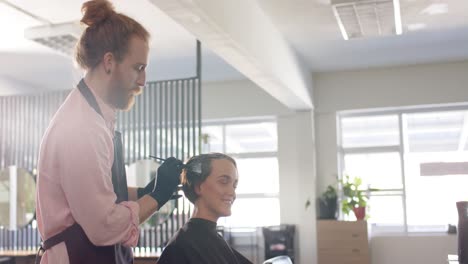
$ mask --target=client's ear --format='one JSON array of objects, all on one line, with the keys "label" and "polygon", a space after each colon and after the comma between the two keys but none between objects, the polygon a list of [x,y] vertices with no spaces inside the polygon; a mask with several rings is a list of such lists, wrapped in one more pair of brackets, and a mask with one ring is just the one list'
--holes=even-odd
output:
[{"label": "client's ear", "polygon": [[201,195],[201,187],[202,183],[198,183],[200,184],[196,184],[194,187],[194,190],[196,195],[199,196]]}]

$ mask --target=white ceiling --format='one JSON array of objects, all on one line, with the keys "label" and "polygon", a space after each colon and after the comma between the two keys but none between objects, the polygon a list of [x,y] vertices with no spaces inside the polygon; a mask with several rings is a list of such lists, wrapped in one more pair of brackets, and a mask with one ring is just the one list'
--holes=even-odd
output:
[{"label": "white ceiling", "polygon": [[[165,56],[184,55],[191,54],[191,46],[194,40],[193,36],[181,27],[176,24],[169,18],[146,0],[134,0],[130,1],[112,1],[118,12],[123,12],[143,24],[150,32],[153,37],[153,48],[163,47]],[[9,2],[35,15],[45,19],[55,24],[73,21],[79,21],[82,15],[80,9],[85,0],[69,0],[65,1],[57,0],[38,0],[34,1],[26,0],[6,0]],[[10,7],[0,1],[0,20],[2,27],[11,38],[5,38],[8,42],[0,44],[0,50],[13,50],[44,51],[33,43],[24,39],[23,34],[25,28],[32,26],[41,25],[41,23]],[[10,23],[15,20],[14,24]],[[183,50],[183,54],[179,53]]]},{"label": "white ceiling", "polygon": [[[330,6],[330,0],[258,0],[260,5],[278,29],[304,59],[313,72],[330,71],[425,63],[468,59],[468,1],[464,0],[400,0],[403,29],[402,35],[344,41],[339,30]],[[446,8],[448,13],[428,15],[429,10],[435,11],[442,10]],[[409,30],[419,26],[424,28],[417,31]]]},{"label": "white ceiling", "polygon": [[[79,80],[81,72],[74,67],[71,59],[31,41],[24,38],[24,30],[30,27],[42,25],[42,23],[7,5],[0,0],[0,25],[3,39],[0,43],[0,79],[16,80],[20,83],[30,84],[39,89],[67,89],[71,87]],[[148,68],[148,81],[178,78],[191,77],[195,75],[196,56],[196,39],[188,32],[164,14],[152,4],[145,0],[133,0],[131,1],[113,1],[117,11],[122,12],[142,23],[150,32],[152,37],[151,41],[150,64]],[[84,0],[37,0],[33,1],[23,0],[7,0],[12,4],[53,23],[61,23],[80,20],[81,16],[80,8]],[[205,81],[235,80],[245,78],[241,74],[208,49],[203,47],[202,56],[203,66],[202,76]],[[0,94],[11,94],[10,90],[0,88]],[[30,93],[30,89],[23,91]]]},{"label": "white ceiling", "polygon": [[[312,72],[331,71],[459,60],[468,59],[468,0],[401,0],[403,35],[349,40],[343,40],[333,14],[329,0],[257,0],[259,5],[285,39],[296,51]],[[73,68],[70,58],[62,56],[24,38],[24,29],[41,23],[6,5],[0,0],[0,24],[2,35],[0,46],[0,78],[6,78],[10,81],[15,80],[24,84],[34,84],[33,87],[55,89],[73,85],[79,75]],[[149,80],[156,80],[190,76],[194,74],[195,58],[195,40],[193,36],[163,13],[147,0],[133,0],[131,1],[113,1],[117,10],[123,12],[141,22],[152,34],[151,62],[148,71]],[[54,23],[66,22],[79,20],[81,16],[80,8],[84,0],[8,0],[13,4]],[[214,81],[240,79],[245,77],[206,48],[203,51],[203,80]]]}]

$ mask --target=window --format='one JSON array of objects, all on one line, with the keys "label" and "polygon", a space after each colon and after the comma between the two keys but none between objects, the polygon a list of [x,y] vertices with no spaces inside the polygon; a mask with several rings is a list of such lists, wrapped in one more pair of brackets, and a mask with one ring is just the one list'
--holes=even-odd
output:
[{"label": "window", "polygon": [[429,176],[421,176],[421,165],[433,162],[468,162],[468,154],[466,146],[468,130],[468,111],[464,110],[460,111],[437,111],[425,113],[413,113],[405,115],[407,130],[405,134],[407,143],[405,154],[406,180],[408,226],[410,230],[421,230],[420,224],[435,230],[446,231],[446,224],[458,224],[458,216],[455,205],[456,201],[467,200],[468,196],[466,188],[468,184],[468,174]]},{"label": "window", "polygon": [[221,125],[208,125],[202,127],[202,144],[203,148],[202,152],[206,153],[209,152],[224,152],[224,144],[223,139],[224,141],[223,132],[223,126]]},{"label": "window", "polygon": [[232,216],[220,219],[218,224],[229,227],[252,227],[274,225],[278,225],[280,216],[279,207],[279,174],[277,154],[277,134],[276,121],[273,119],[263,119],[259,120],[245,120],[239,121],[205,122],[202,127],[202,150],[204,153],[211,152],[223,152],[235,158],[237,163],[239,176],[239,183],[236,191],[237,198],[232,208]]},{"label": "window", "polygon": [[261,123],[235,124],[226,126],[226,152],[235,154],[236,153],[261,152],[270,152],[277,151],[277,134],[276,123],[270,122],[259,122]]},{"label": "window", "polygon": [[348,148],[357,147],[364,148],[362,147],[383,146],[394,146],[399,144],[398,121],[398,115],[383,115],[382,116],[356,117],[343,118],[341,121],[343,147]]},{"label": "window", "polygon": [[345,156],[346,173],[347,171],[351,175],[356,175],[361,177],[363,181],[363,185],[366,186],[370,185],[372,188],[383,189],[402,189],[403,187],[401,172],[400,154],[397,152],[384,152],[380,153],[369,153],[349,154]]},{"label": "window", "polygon": [[276,195],[279,193],[279,175],[278,162],[276,157],[259,157],[255,158],[237,158],[236,160],[240,179],[237,190],[237,194],[256,194],[254,193]]},{"label": "window", "polygon": [[374,192],[369,192],[369,222],[374,224],[376,230],[389,231],[447,231],[447,224],[456,224],[458,220],[455,202],[468,199],[466,188],[468,184],[468,173],[449,174],[454,170],[449,169],[446,173],[438,171],[431,174],[431,169],[421,174],[421,167],[430,164],[443,162],[449,168],[456,162],[468,162],[468,107],[462,106],[446,107],[441,108],[415,108],[381,112],[342,113],[338,114],[339,130],[339,155],[342,161],[340,170],[352,176],[362,177],[364,185],[379,190]]}]

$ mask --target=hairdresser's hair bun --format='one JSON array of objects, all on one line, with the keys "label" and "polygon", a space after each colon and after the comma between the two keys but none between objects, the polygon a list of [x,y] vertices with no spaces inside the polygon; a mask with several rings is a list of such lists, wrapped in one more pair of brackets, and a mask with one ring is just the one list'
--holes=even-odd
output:
[{"label": "hairdresser's hair bun", "polygon": [[92,0],[94,1],[89,1],[83,4],[82,9],[83,17],[81,20],[81,22],[90,27],[101,23],[110,17],[116,14],[114,7],[108,0]]}]

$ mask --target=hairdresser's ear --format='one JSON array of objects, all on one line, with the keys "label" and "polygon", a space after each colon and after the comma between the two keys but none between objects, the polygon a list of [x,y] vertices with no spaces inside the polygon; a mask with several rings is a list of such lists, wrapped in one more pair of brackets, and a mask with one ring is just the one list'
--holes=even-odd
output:
[{"label": "hairdresser's ear", "polygon": [[110,52],[108,52],[104,54],[102,62],[104,67],[104,69],[107,74],[112,74],[110,73],[114,70],[116,62],[115,61],[114,55]]}]

